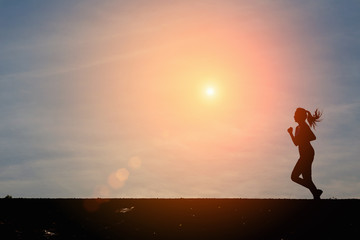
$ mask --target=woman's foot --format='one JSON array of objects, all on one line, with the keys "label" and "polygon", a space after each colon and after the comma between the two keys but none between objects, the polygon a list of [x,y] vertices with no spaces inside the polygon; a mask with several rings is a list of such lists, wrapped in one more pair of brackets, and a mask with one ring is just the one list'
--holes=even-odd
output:
[{"label": "woman's foot", "polygon": [[320,189],[316,189],[315,193],[313,194],[314,198],[314,200],[320,200],[321,199],[320,196],[322,195],[323,191]]}]

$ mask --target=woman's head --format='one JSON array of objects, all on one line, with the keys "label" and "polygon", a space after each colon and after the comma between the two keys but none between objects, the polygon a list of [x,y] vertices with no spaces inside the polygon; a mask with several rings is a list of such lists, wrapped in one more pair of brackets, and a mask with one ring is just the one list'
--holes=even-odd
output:
[{"label": "woman's head", "polygon": [[295,122],[301,123],[306,121],[304,120],[307,120],[309,124],[309,125],[315,129],[316,125],[316,123],[321,121],[320,117],[322,116],[322,112],[320,112],[317,108],[315,111],[313,115],[307,110],[306,110],[303,108],[297,108],[295,112],[294,118]]}]

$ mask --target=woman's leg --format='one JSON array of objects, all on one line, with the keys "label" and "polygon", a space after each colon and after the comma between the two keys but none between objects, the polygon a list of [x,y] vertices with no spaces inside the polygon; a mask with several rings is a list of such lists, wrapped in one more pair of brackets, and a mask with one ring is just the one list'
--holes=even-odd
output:
[{"label": "woman's leg", "polygon": [[[313,195],[314,199],[320,199],[320,195],[322,194],[322,190],[317,189],[315,185],[312,180],[312,158],[306,159],[305,160],[301,158],[300,158],[296,164],[291,175],[291,179],[295,182],[309,189]],[[302,178],[300,178],[300,175],[302,175]]]},{"label": "woman's leg", "polygon": [[308,187],[312,194],[315,200],[319,200],[321,195],[324,192],[321,190],[316,188],[316,187],[312,180],[312,161],[313,160],[309,161],[305,168],[303,173],[302,174],[305,182],[307,182]]},{"label": "woman's leg", "polygon": [[305,165],[302,173],[303,179],[307,187],[311,192],[314,196],[316,193],[317,189],[315,185],[312,180],[312,161],[307,161]]},{"label": "woman's leg", "polygon": [[307,182],[302,178],[300,178],[300,175],[303,175],[304,178],[303,171],[304,173],[305,164],[303,160],[303,159],[300,158],[297,162],[292,172],[291,176],[291,180],[307,188],[309,188]]}]

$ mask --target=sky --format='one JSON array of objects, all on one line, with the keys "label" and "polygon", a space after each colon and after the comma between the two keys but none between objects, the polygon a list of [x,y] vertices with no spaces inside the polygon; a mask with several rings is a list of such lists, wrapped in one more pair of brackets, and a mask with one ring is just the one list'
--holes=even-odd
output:
[{"label": "sky", "polygon": [[298,158],[298,152],[287,133],[287,128],[296,126],[293,117],[297,106],[313,112],[318,108],[323,111],[323,119],[314,131],[318,139],[312,143],[316,153],[313,165],[313,179],[316,185],[324,191],[323,198],[360,198],[360,128],[360,26],[360,1],[310,0],[279,0],[225,1],[205,0],[192,1],[138,0],[131,1],[101,0],[65,0],[61,1],[33,0],[22,1],[0,0],[0,197],[49,198],[82,198],[97,197],[130,198],[311,198],[310,191],[290,181],[290,174]]}]

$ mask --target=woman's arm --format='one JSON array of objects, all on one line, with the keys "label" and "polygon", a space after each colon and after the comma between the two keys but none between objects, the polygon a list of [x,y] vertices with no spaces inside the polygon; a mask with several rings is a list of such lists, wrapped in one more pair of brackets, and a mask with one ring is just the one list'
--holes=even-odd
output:
[{"label": "woman's arm", "polygon": [[287,129],[289,130],[287,130],[290,135],[291,138],[295,146],[298,146],[298,142],[294,135],[293,134],[293,128],[291,127],[289,128]]}]

